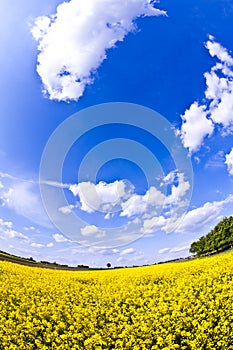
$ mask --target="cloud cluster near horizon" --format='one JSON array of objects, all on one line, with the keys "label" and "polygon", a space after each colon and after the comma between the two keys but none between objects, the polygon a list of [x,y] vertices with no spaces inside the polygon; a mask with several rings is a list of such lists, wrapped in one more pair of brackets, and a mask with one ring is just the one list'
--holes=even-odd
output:
[{"label": "cloud cluster near horizon", "polygon": [[[109,219],[109,217],[115,213],[117,213],[121,216],[131,218],[140,215],[148,216],[152,209],[160,209],[164,206],[176,205],[187,193],[190,188],[190,184],[185,178],[184,174],[174,170],[165,176],[160,185],[160,187],[164,186],[169,187],[169,194],[166,195],[164,192],[152,185],[144,194],[137,194],[133,185],[125,180],[117,180],[111,183],[106,183],[102,181],[97,184],[90,182],[83,182],[76,184],[70,185],[69,189],[74,196],[78,197],[80,204],[80,209],[88,213],[93,213],[97,211],[106,213],[105,219]],[[61,207],[64,214],[69,213],[68,208]]]},{"label": "cloud cluster near horizon", "polygon": [[[220,128],[222,136],[226,136],[233,132],[233,58],[224,47],[217,42],[214,37],[210,35],[209,39],[205,45],[211,56],[217,59],[217,63],[211,68],[210,72],[205,72],[204,75],[206,82],[205,98],[203,104],[196,101],[189,107],[181,117],[182,119],[182,125],[179,133],[181,137],[184,146],[188,149],[191,154],[199,150],[207,136],[209,137],[213,134],[216,127]],[[233,166],[232,153],[229,153],[226,157],[226,163],[228,167],[229,175],[233,174],[232,168]]]},{"label": "cloud cluster near horizon", "polygon": [[87,0],[83,1],[77,0],[72,0],[68,2],[64,2],[57,7],[57,13],[50,16],[42,16],[37,18],[31,30],[33,36],[38,43],[38,47],[39,53],[38,58],[37,71],[42,81],[44,94],[53,100],[63,101],[78,100],[83,94],[86,86],[91,84],[94,79],[94,74],[97,69],[106,58],[108,49],[115,47],[116,43],[124,40],[125,36],[130,32],[135,31],[136,27],[135,21],[138,17],[157,16],[164,15],[167,13],[154,7],[154,1],[150,0],[126,0],[123,2],[119,0]]},{"label": "cloud cluster near horizon", "polygon": [[[174,170],[161,179],[160,187],[150,186],[144,194],[138,194],[133,185],[124,180],[118,180],[111,183],[106,183],[102,181],[97,184],[90,182],[83,182],[71,185],[69,189],[77,200],[76,205],[64,207],[58,209],[65,215],[71,214],[72,209],[76,208],[89,214],[102,213],[104,220],[117,220],[121,217],[127,220],[127,225],[134,225],[133,232],[138,232],[142,234],[146,234],[155,232],[162,228],[167,232],[172,231],[170,225],[176,226],[176,222],[179,218],[180,209],[187,207],[188,194],[190,190],[190,183],[185,178],[184,174]],[[96,225],[86,225],[81,231],[81,236],[95,236],[100,238],[105,236],[105,232],[97,229]],[[160,216],[162,212],[164,216]],[[124,230],[125,226],[121,229]]]},{"label": "cloud cluster near horizon", "polygon": [[[185,181],[182,175],[178,173],[179,181],[177,185],[171,180],[171,190],[169,195],[165,195],[157,189],[155,193],[151,187],[144,195],[135,194],[137,193],[131,191],[131,197],[128,199],[124,199],[128,196],[122,196],[118,206],[120,205],[120,209],[118,215],[127,217],[129,223],[127,224],[134,223],[138,231],[147,236],[161,230],[168,233],[168,229],[172,215],[175,215],[175,204],[181,205],[189,188],[189,182]],[[206,227],[217,220],[221,219],[221,213],[224,207],[233,202],[233,195],[229,195],[224,199],[219,201],[207,202],[197,208],[188,211],[180,222],[178,226],[175,227],[174,233],[194,233],[194,230],[202,232]],[[82,236],[96,236],[97,238],[101,238],[105,236],[105,232],[94,225],[86,225],[81,231]],[[88,198],[88,204],[82,205],[81,210],[91,214],[99,210],[96,206],[96,200],[95,196],[91,197],[89,191]],[[85,202],[85,197],[82,192],[78,193],[77,187],[72,187],[73,194],[80,199],[80,194],[82,195],[82,202]],[[91,183],[85,183],[85,186],[94,188],[99,186]],[[114,183],[108,184],[103,183],[100,187],[108,186],[114,186]],[[163,211],[159,212],[159,205],[163,205]],[[165,176],[168,178],[172,178],[171,173],[170,176]],[[149,197],[151,191],[153,195]],[[113,213],[111,217],[112,217],[116,214]],[[112,203],[108,202],[108,206]],[[104,218],[109,219],[109,217]]]}]

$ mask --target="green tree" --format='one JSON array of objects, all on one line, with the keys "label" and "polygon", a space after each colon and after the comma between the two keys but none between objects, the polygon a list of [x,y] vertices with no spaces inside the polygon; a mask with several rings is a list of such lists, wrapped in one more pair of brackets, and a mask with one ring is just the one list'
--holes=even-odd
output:
[{"label": "green tree", "polygon": [[231,217],[226,217],[217,224],[206,236],[202,236],[198,241],[192,243],[190,247],[190,252],[199,255],[197,256],[203,255],[207,253],[212,253],[216,251],[219,251],[227,249],[233,247],[233,216],[229,216]]}]

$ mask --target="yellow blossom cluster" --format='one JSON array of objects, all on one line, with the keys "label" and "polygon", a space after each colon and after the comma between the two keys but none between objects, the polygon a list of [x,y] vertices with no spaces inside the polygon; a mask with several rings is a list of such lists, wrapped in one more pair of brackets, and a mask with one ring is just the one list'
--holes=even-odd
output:
[{"label": "yellow blossom cluster", "polygon": [[194,350],[220,350],[233,349],[233,252],[222,255],[178,263],[173,263],[135,268],[92,271],[63,271],[23,266],[7,262],[0,262],[0,350],[25,350],[46,349],[72,350],[76,349],[99,350],[103,349],[142,350],[148,349],[159,350],[187,349]]}]

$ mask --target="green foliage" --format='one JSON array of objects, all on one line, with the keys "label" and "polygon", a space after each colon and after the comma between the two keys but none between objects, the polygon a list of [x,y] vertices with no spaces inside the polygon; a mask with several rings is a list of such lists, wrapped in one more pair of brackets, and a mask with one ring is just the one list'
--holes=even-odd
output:
[{"label": "green foliage", "polygon": [[199,255],[197,256],[206,255],[233,247],[233,216],[229,216],[231,217],[226,217],[217,224],[206,236],[202,236],[198,241],[192,243],[190,247],[190,252]]}]

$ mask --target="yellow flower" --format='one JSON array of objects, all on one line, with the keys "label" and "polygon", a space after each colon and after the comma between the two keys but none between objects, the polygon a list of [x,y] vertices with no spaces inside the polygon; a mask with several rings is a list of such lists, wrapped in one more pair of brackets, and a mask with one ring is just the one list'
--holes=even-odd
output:
[{"label": "yellow flower", "polygon": [[61,271],[27,267],[5,262],[0,262],[0,350],[32,350],[36,348],[44,350],[49,349],[60,350],[75,349],[80,350],[123,349],[146,350],[205,349],[209,350],[220,349],[232,350],[233,338],[232,330],[233,318],[232,306],[233,300],[233,254],[229,253],[204,259],[198,259],[186,262],[165,264],[131,269],[125,269],[106,271],[87,271],[83,272]]}]

